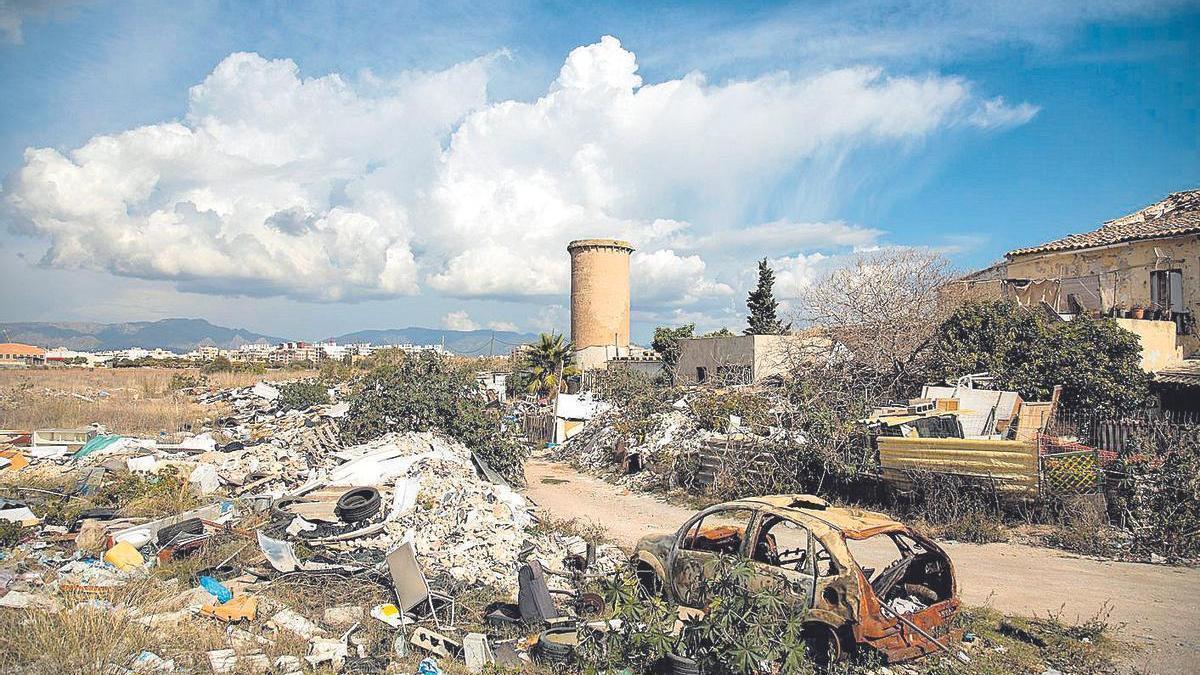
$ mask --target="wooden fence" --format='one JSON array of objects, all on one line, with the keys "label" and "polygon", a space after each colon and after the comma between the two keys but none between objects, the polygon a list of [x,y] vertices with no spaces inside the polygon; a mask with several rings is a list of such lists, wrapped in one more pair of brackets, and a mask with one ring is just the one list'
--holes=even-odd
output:
[{"label": "wooden fence", "polygon": [[523,419],[522,426],[525,437],[536,446],[542,446],[554,440],[555,418],[552,414],[539,414],[535,415],[526,415]]}]

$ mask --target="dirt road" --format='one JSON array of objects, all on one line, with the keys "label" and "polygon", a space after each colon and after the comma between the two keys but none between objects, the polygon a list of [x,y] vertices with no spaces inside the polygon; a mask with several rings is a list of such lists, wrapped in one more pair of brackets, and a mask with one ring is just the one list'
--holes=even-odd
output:
[{"label": "dirt road", "polygon": [[[1111,624],[1125,623],[1120,636],[1127,641],[1145,646],[1143,652],[1133,657],[1133,665],[1142,673],[1195,673],[1200,662],[1200,569],[1092,560],[1049,549],[1013,544],[976,545],[955,543],[945,545],[958,571],[960,592],[967,604],[988,605],[1005,612],[1029,615],[1061,612],[1064,620],[1087,619],[1109,607]],[[558,518],[575,518],[600,524],[620,546],[631,548],[643,534],[677,528],[693,511],[645,495],[632,493],[597,478],[576,472],[571,466],[534,459],[526,463],[528,497]]]}]

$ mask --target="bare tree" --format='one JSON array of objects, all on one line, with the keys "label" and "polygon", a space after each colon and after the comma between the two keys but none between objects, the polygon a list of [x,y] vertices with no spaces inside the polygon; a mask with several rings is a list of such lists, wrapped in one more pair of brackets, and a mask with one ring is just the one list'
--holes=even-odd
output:
[{"label": "bare tree", "polygon": [[835,269],[825,278],[804,291],[799,298],[799,319],[810,326],[811,332],[825,337],[845,351],[854,364],[876,377],[882,391],[897,392],[923,378],[928,366],[938,327],[958,304],[957,295],[947,290],[953,275],[949,261],[935,252],[907,248],[891,248],[857,255],[848,265]]}]

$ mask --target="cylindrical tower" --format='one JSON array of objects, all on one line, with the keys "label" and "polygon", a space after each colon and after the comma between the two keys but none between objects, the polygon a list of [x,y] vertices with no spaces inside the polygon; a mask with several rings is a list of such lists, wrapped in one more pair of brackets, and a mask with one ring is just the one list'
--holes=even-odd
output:
[{"label": "cylindrical tower", "polygon": [[611,239],[587,239],[572,241],[567,247],[571,260],[571,340],[576,350],[594,346],[607,346],[628,347],[630,326],[630,255],[635,250],[629,242]]}]

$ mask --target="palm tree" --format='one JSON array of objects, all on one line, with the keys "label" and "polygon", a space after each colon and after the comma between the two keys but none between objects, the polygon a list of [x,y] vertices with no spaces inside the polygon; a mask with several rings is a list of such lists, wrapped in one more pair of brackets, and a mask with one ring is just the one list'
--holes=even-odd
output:
[{"label": "palm tree", "polygon": [[527,365],[530,378],[527,388],[528,393],[553,393],[557,395],[564,387],[565,378],[578,373],[578,368],[570,362],[574,346],[560,334],[541,333],[539,340],[527,354]]}]

